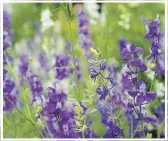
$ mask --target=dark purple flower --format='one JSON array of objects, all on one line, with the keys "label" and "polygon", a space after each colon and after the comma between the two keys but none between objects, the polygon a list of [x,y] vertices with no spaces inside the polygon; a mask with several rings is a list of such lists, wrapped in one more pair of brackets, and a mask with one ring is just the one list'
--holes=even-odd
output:
[{"label": "dark purple flower", "polygon": [[16,87],[14,80],[11,78],[6,78],[3,83],[3,93],[7,96],[4,96],[4,111],[9,111],[13,109],[14,108],[12,104],[11,103],[11,102],[16,105],[18,100],[17,101],[17,96],[19,92],[17,88]]},{"label": "dark purple flower", "polygon": [[146,71],[147,69],[147,68],[142,59],[138,59],[131,61],[130,65],[131,63],[132,66],[133,67],[140,69],[142,71]]},{"label": "dark purple flower", "polygon": [[49,101],[46,103],[44,110],[43,108],[43,113],[47,114],[48,117],[52,118],[56,115],[58,115],[61,111],[62,108],[63,110],[64,103],[67,98],[66,94],[62,92],[60,92],[58,93],[55,88],[50,87],[49,86],[47,90],[48,90]]},{"label": "dark purple flower", "polygon": [[107,97],[108,91],[108,90],[105,85],[103,85],[101,86],[96,89],[96,93],[101,96],[100,97],[99,99],[101,100],[102,99],[106,100],[105,99],[106,95]]},{"label": "dark purple flower", "polygon": [[160,32],[160,25],[159,16],[156,16],[158,17],[154,20],[145,20],[144,25],[145,23],[146,31],[145,38],[151,42],[150,53],[149,57],[146,59],[149,61],[151,61],[156,64],[155,73],[159,75],[164,75],[165,73],[164,61],[164,57],[163,57],[164,52],[162,48],[163,47],[162,43],[164,42],[163,40],[164,34]]},{"label": "dark purple flower", "polygon": [[26,74],[28,70],[29,64],[28,59],[26,55],[21,55],[20,58],[19,69],[20,73],[24,76],[26,76]]},{"label": "dark purple flower", "polygon": [[69,73],[68,74],[69,71],[67,67],[69,66],[69,57],[65,55],[59,55],[61,56],[56,56],[55,65],[54,66],[56,73],[56,78],[60,80],[61,80],[67,77]]},{"label": "dark purple flower", "polygon": [[155,115],[152,115],[148,116],[144,116],[143,118],[146,123],[156,123],[156,122],[157,119]]},{"label": "dark purple flower", "polygon": [[104,71],[105,70],[107,66],[106,61],[107,60],[103,59],[99,62],[99,66],[100,70]]},{"label": "dark purple flower", "polygon": [[151,40],[149,39],[154,37],[154,36],[159,34],[160,30],[160,22],[158,18],[158,17],[154,20],[153,20],[145,22],[146,31],[145,38],[149,40]]},{"label": "dark purple flower", "polygon": [[139,84],[139,90],[133,91],[135,90],[132,90],[128,91],[128,94],[135,99],[135,105],[139,105],[138,106],[143,104],[145,102],[150,103],[154,98],[155,100],[156,94],[155,92],[146,92],[146,86],[144,82],[142,81],[140,81]]},{"label": "dark purple flower", "polygon": [[105,136],[104,134],[104,138],[119,138],[124,137],[124,134],[122,130],[117,126],[116,125],[113,121],[105,121],[103,122],[107,127],[106,131],[107,129]]},{"label": "dark purple flower", "polygon": [[91,69],[90,71],[92,80],[95,82],[96,79],[99,74],[99,71],[98,73],[95,69]]},{"label": "dark purple flower", "polygon": [[124,89],[131,89],[133,86],[133,82],[131,78],[129,77],[131,76],[124,76],[123,74],[122,79],[122,85]]},{"label": "dark purple flower", "polygon": [[[4,104],[3,109],[5,111],[10,111],[15,107],[8,101],[10,100],[15,106],[17,103],[17,97],[15,96],[10,95],[6,95],[4,98],[4,102],[3,100]],[[7,98],[6,99],[6,97],[7,97]]]},{"label": "dark purple flower", "polygon": [[142,55],[144,51],[143,48],[137,47],[136,48],[135,44],[131,44],[129,43],[127,44],[125,39],[121,39],[119,40],[120,54],[121,58],[128,61],[132,60],[139,57],[136,56],[139,54],[141,54]]}]

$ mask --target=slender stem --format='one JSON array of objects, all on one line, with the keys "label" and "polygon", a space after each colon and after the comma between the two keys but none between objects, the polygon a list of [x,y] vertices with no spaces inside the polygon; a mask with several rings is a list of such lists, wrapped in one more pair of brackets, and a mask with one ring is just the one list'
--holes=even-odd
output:
[{"label": "slender stem", "polygon": [[85,138],[85,131],[82,131],[82,137]]},{"label": "slender stem", "polygon": [[105,79],[105,78],[101,72],[99,72],[100,75],[105,86],[108,91],[108,94],[111,100],[112,100],[112,97],[110,95],[109,90],[113,88],[114,86],[112,88],[108,89],[107,85],[104,79]]},{"label": "slender stem", "polygon": [[[154,77],[151,84],[149,91],[151,91],[153,87],[153,84],[156,78],[156,71],[154,74]],[[157,64],[157,60],[155,56],[155,64]]]},{"label": "slender stem", "polygon": [[138,124],[133,135],[131,138],[135,138],[134,137],[138,128]]},{"label": "slender stem", "polygon": [[141,124],[141,128],[143,135],[144,139],[145,137],[145,132],[144,131],[143,118],[141,114],[142,110],[141,104],[139,107],[140,109],[140,114]]},{"label": "slender stem", "polygon": [[151,91],[153,87],[154,82],[156,78],[156,74],[155,72],[154,77],[151,84],[149,91]]},{"label": "slender stem", "polygon": [[16,132],[17,134],[16,129],[16,123],[15,116],[12,110],[12,116],[13,118],[15,131],[14,130],[15,139],[17,137]]},{"label": "slender stem", "polygon": [[[75,77],[76,87],[75,88],[79,86],[79,82],[77,73],[76,62],[75,57],[76,59],[75,55],[75,51],[72,43],[72,61],[74,68],[74,73]],[[68,23],[69,31],[71,36],[71,40],[73,36],[72,35],[71,23],[69,19],[68,11],[67,11],[69,7],[68,8],[69,4],[65,5],[67,6],[66,9],[62,3],[62,6],[64,10]],[[80,101],[79,96],[80,98],[80,94],[77,98],[78,101]],[[79,89],[77,92],[79,93]]]},{"label": "slender stem", "polygon": [[15,105],[7,96],[6,94],[3,94],[8,101],[13,105],[11,106],[15,106],[14,107],[26,120],[31,123],[34,127],[39,133],[41,136],[41,137],[45,138],[44,137],[43,135],[40,131],[36,126],[35,123],[25,116]]},{"label": "slender stem", "polygon": [[58,116],[55,112],[54,115],[58,123],[61,130],[63,131],[63,128],[58,118]]}]

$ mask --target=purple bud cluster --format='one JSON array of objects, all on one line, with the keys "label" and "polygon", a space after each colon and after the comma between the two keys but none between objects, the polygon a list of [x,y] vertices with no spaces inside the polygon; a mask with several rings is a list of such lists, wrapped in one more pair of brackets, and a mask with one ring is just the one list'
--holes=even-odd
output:
[{"label": "purple bud cluster", "polygon": [[[49,128],[51,125],[51,128],[49,129],[52,133],[54,137],[61,138],[75,138],[79,137],[79,134],[73,131],[73,129],[75,126],[74,118],[75,114],[71,106],[69,108],[66,103],[67,103],[67,95],[63,92],[58,92],[55,88],[49,87],[48,87],[48,95],[49,99],[48,100],[45,104],[43,109],[41,113],[44,116],[48,117],[48,124]],[[54,125],[56,127],[58,128],[54,128]]]},{"label": "purple bud cluster", "polygon": [[91,33],[89,27],[89,21],[85,12],[83,9],[80,9],[78,12],[78,30],[79,38],[79,42],[81,46],[85,51],[85,55],[88,57],[91,57],[92,56],[92,52],[91,54],[89,50],[93,45],[93,44],[90,38],[91,38]]},{"label": "purple bud cluster", "polygon": [[164,53],[164,48],[163,41],[164,43],[163,39],[164,35],[161,31],[160,33],[160,25],[159,16],[157,16],[157,18],[153,20],[149,20],[143,19],[143,21],[145,25],[146,29],[146,33],[144,37],[148,40],[150,41],[151,45],[150,50],[150,54],[148,58],[146,59],[149,61],[151,61],[156,64],[155,71],[156,74],[160,75],[164,75],[165,73],[164,58],[165,60]]},{"label": "purple bud cluster", "polygon": [[13,39],[13,35],[11,30],[9,30],[10,23],[10,19],[9,14],[5,11],[3,11],[3,63],[4,67],[3,72],[3,92],[5,96],[4,97],[4,103],[3,110],[6,111],[10,111],[14,108],[13,104],[17,105],[18,104],[18,100],[17,97],[19,93],[19,92],[16,86],[15,82],[13,78],[8,76],[7,74],[8,72],[6,68],[5,70],[5,65],[6,65],[10,62],[8,61],[12,61],[12,57],[8,54],[7,55],[7,50],[11,45]]}]

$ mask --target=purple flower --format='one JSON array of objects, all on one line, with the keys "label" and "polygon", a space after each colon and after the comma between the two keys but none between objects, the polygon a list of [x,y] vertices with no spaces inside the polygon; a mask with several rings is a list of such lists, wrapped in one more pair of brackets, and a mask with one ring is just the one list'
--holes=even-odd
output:
[{"label": "purple flower", "polygon": [[134,91],[136,90],[130,90],[129,89],[128,94],[135,99],[135,105],[139,106],[140,105],[144,104],[144,102],[150,103],[154,98],[155,100],[156,94],[155,92],[146,92],[146,86],[144,82],[142,81],[140,81],[139,84],[139,90]]},{"label": "purple flower", "polygon": [[131,76],[124,76],[123,74],[122,78],[121,82],[122,80],[122,85],[124,89],[129,89],[133,88],[133,80],[129,77]]},{"label": "purple flower", "polygon": [[92,80],[95,82],[98,75],[99,75],[99,71],[98,73],[95,69],[91,69],[90,71]]},{"label": "purple flower", "polygon": [[107,129],[105,130],[107,130],[105,136],[104,134],[104,138],[117,138],[124,137],[124,134],[122,130],[117,126],[116,125],[113,121],[109,120],[111,121],[107,121],[105,120],[102,122],[106,125]]},{"label": "purple flower", "polygon": [[44,52],[41,52],[39,55],[39,62],[41,67],[47,69],[47,60]]},{"label": "purple flower", "polygon": [[19,68],[20,72],[23,76],[26,76],[26,74],[28,70],[29,64],[28,59],[26,55],[21,55],[20,58]]},{"label": "purple flower", "polygon": [[139,69],[142,71],[146,71],[147,69],[146,65],[145,65],[143,60],[141,59],[136,59],[130,62],[131,66]]},{"label": "purple flower", "polygon": [[106,100],[105,99],[106,95],[107,97],[108,91],[108,90],[105,85],[103,85],[101,86],[96,89],[96,93],[101,96],[100,97],[99,99],[101,100],[102,99]]},{"label": "purple flower", "polygon": [[101,71],[104,71],[105,70],[107,66],[106,61],[107,60],[103,59],[99,62],[99,67]]},{"label": "purple flower", "polygon": [[28,76],[28,80],[31,92],[32,92],[32,103],[30,104],[33,104],[36,100],[36,98],[40,98],[41,100],[42,101],[43,101],[42,96],[43,92],[43,88],[42,83],[39,79],[37,75],[31,74],[32,75]]},{"label": "purple flower", "polygon": [[150,53],[149,57],[146,59],[149,61],[151,61],[156,64],[155,73],[159,75],[163,75],[165,74],[164,57],[164,52],[162,48],[163,45],[162,45],[164,34],[160,32],[160,25],[159,16],[156,16],[158,17],[154,20],[145,20],[144,25],[145,23],[146,31],[145,38],[151,42]]},{"label": "purple flower", "polygon": [[159,59],[155,69],[156,74],[160,75],[164,75],[165,73],[164,61],[160,60]]},{"label": "purple flower", "polygon": [[76,71],[78,79],[80,80],[82,76],[81,70],[81,66],[80,63],[81,65],[80,60],[81,59],[77,58],[75,59],[76,63],[76,67],[74,70],[74,68],[72,68],[68,71],[71,73],[74,73],[75,70],[76,69]]},{"label": "purple flower", "polygon": [[152,38],[154,38],[154,34],[156,37],[160,32],[160,22],[158,18],[158,15],[157,18],[154,20],[149,21],[145,22],[145,26],[146,30],[145,38],[149,40]]},{"label": "purple flower", "polygon": [[[48,88],[48,95],[49,99],[41,113],[43,114],[41,115],[46,115],[50,119],[50,126],[52,127],[48,129],[50,130],[52,129],[54,136],[58,138],[72,138],[79,137],[79,134],[74,132],[73,129],[74,126],[75,128],[75,123],[73,119],[74,115],[75,117],[75,112],[71,110],[72,111],[68,110],[72,107],[66,107],[65,105],[67,98],[66,94],[62,92],[57,92],[55,88],[49,87]],[[51,125],[53,124],[57,124],[56,125],[57,128],[53,128],[55,127]],[[55,122],[53,123],[51,121],[52,121],[55,120]]]},{"label": "purple flower", "polygon": [[157,119],[155,115],[151,115],[149,116],[144,116],[143,118],[146,123],[155,123]]},{"label": "purple flower", "polygon": [[10,20],[9,13],[8,15],[7,11],[3,11],[3,29],[6,30],[9,26],[11,22]]},{"label": "purple flower", "polygon": [[14,80],[11,78],[6,78],[3,83],[3,93],[5,94],[4,99],[4,105],[3,110],[5,111],[9,111],[13,109],[14,108],[12,104],[11,105],[10,101],[14,104],[16,105],[18,100],[17,101],[17,96],[19,92],[17,88],[16,87]]},{"label": "purple flower", "polygon": [[48,88],[48,92],[49,100],[46,104],[45,109],[44,107],[43,113],[45,113],[51,118],[55,117],[53,116],[59,114],[59,112],[60,114],[62,107],[63,109],[64,103],[67,98],[66,94],[62,92],[60,93],[57,92],[55,88],[49,87]]},{"label": "purple flower", "polygon": [[92,57],[92,55],[89,51],[88,53],[89,49],[93,46],[93,44],[90,38],[91,36],[91,34],[89,28],[89,20],[87,18],[86,14],[84,10],[80,9],[78,12],[77,16],[78,20],[78,28],[79,42],[81,46],[85,51],[85,56],[89,57],[88,58]]},{"label": "purple flower", "polygon": [[139,47],[135,47],[135,44],[129,44],[131,43],[127,44],[125,40],[126,39],[121,39],[119,40],[120,54],[121,58],[128,61],[132,60],[138,57],[137,56],[138,53],[142,55],[144,51],[143,49]]},{"label": "purple flower", "polygon": [[68,74],[69,70],[67,68],[69,65],[69,57],[64,55],[59,55],[61,56],[56,56],[55,65],[54,66],[56,73],[56,78],[60,80],[61,80],[67,77],[69,73]]},{"label": "purple flower", "polygon": [[117,86],[116,77],[115,73],[112,73],[108,75],[110,76],[107,77],[107,80],[109,80],[113,88],[116,84]]}]

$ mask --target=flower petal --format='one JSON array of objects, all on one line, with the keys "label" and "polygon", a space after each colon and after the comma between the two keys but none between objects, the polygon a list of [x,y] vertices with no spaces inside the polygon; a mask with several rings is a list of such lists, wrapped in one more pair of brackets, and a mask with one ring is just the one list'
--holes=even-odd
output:
[{"label": "flower petal", "polygon": [[147,92],[145,96],[144,95],[145,101],[150,102],[157,96],[156,92]]},{"label": "flower petal", "polygon": [[136,91],[134,91],[130,90],[129,92],[128,90],[128,94],[132,97],[135,98],[137,96],[138,92]]},{"label": "flower petal", "polygon": [[151,116],[146,116],[144,117],[144,121],[147,123],[155,123],[157,119],[158,118],[154,115],[149,115]]},{"label": "flower petal", "polygon": [[138,104],[138,106],[143,104],[144,100],[144,96],[142,95],[137,95],[135,98],[135,102],[137,106]]}]

